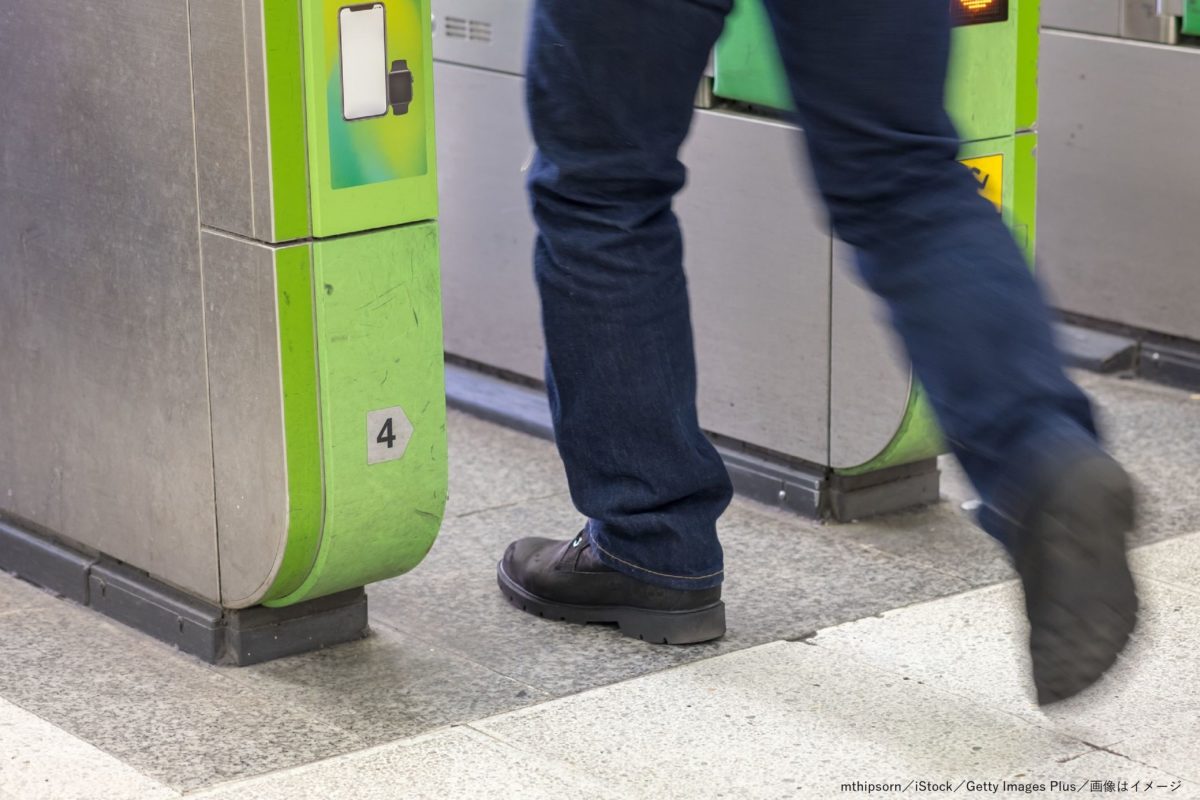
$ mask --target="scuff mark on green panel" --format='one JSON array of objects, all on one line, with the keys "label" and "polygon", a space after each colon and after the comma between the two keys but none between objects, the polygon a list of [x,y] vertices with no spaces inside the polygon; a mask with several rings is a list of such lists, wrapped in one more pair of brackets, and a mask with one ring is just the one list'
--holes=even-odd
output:
[{"label": "scuff mark on green panel", "polygon": [[309,200],[302,71],[300,11],[299,0],[260,0],[263,4],[264,45],[266,52],[266,66],[273,221],[272,241],[281,242],[309,237]]},{"label": "scuff mark on green panel", "polygon": [[289,516],[287,539],[282,562],[264,601],[274,600],[296,590],[309,573],[315,560],[321,536],[324,497],[322,475],[310,247],[305,245],[279,249],[275,256],[278,328],[284,416]]},{"label": "scuff mark on green panel", "polygon": [[727,18],[724,31],[715,48],[714,93],[720,97],[769,108],[793,110],[794,105],[775,37],[766,11],[760,0],[737,0]]},{"label": "scuff mark on green panel", "polygon": [[1018,25],[1024,14],[1023,7],[1031,0],[1016,0],[1010,3],[1010,16],[1008,21],[967,26],[953,29],[951,55],[945,95],[946,106],[962,140],[968,142],[1012,135],[1016,129],[1019,72],[1018,65]]},{"label": "scuff mark on green panel", "polygon": [[[416,566],[430,549],[440,526],[446,499],[447,471],[443,350],[437,226],[426,223],[313,243],[317,359],[325,496],[324,526],[314,566],[299,588],[269,605],[287,605],[399,575]],[[367,465],[367,417],[369,412],[400,406],[414,428],[402,459]]]}]

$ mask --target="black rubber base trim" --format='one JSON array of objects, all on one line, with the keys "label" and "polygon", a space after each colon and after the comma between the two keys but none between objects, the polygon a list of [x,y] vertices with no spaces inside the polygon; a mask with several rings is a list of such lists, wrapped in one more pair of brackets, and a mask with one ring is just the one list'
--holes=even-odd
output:
[{"label": "black rubber base trim", "polygon": [[1072,366],[1106,374],[1131,370],[1137,365],[1138,342],[1129,337],[1066,323],[1057,323],[1055,327],[1056,340],[1068,363]]},{"label": "black rubber base trim", "polygon": [[367,597],[362,587],[283,608],[226,609],[177,590],[128,565],[100,556],[88,556],[14,523],[0,520],[0,569],[82,605],[212,664],[246,666],[362,638],[367,635]]},{"label": "black rubber base trim", "polygon": [[828,492],[829,516],[838,522],[849,522],[938,502],[940,495],[940,471],[935,458],[887,468],[862,475],[848,476],[834,474],[830,477]]},{"label": "black rubber base trim", "polygon": [[719,638],[726,632],[724,601],[699,609],[684,611],[657,611],[625,606],[586,606],[553,602],[529,593],[507,575],[500,563],[497,567],[497,580],[499,587],[509,602],[522,611],[548,619],[580,624],[596,623],[615,624],[623,635],[655,644],[683,645],[700,643]]},{"label": "black rubber base trim", "polygon": [[1188,347],[1148,342],[1141,344],[1141,352],[1138,363],[1138,376],[1173,387],[1200,392],[1200,349],[1195,346]]},{"label": "black rubber base trim", "polygon": [[49,591],[83,605],[87,605],[89,597],[89,571],[98,558],[84,554],[56,541],[47,534],[42,534],[0,519],[0,568]]},{"label": "black rubber base trim", "polygon": [[1067,321],[1056,326],[1057,339],[1070,365],[1104,373],[1121,372],[1161,384],[1192,391],[1200,391],[1200,342],[1170,336],[1109,321],[1064,314]]},{"label": "black rubber base trim", "polygon": [[[838,521],[867,518],[938,501],[940,474],[934,460],[889,469],[853,478],[838,476],[826,467],[813,464],[781,463],[717,437],[712,437],[731,477],[735,491],[741,496],[815,519],[831,518]],[[448,403],[451,407],[497,424],[552,441],[554,436],[547,400],[543,391],[461,363],[448,363],[446,367],[446,386]]]}]

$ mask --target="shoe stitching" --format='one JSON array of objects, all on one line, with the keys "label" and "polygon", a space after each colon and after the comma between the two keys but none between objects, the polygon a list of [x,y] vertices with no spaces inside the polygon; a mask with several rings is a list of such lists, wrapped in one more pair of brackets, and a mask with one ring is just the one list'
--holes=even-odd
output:
[{"label": "shoe stitching", "polygon": [[723,574],[723,570],[700,576],[686,576],[654,571],[622,559],[607,551],[596,542],[594,537],[589,537],[593,546],[610,558],[634,569],[650,574],[662,577],[685,580],[706,580]]}]

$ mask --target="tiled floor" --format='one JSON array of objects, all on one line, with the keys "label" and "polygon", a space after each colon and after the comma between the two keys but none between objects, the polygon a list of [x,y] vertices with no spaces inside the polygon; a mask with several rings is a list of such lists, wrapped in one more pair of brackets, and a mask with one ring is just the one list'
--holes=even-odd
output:
[{"label": "tiled floor", "polygon": [[92,797],[99,788],[109,800],[153,800],[177,796],[171,790],[140,773],[136,769],[62,729],[4,700],[0,700],[0,798],[16,800],[58,800],[65,797]]},{"label": "tiled floor", "polygon": [[1147,611],[1129,657],[1090,698],[1042,713],[1028,698],[1017,591],[1000,548],[973,528],[960,506],[972,492],[948,464],[942,505],[851,525],[823,526],[739,499],[724,520],[730,634],[715,644],[668,649],[622,638],[605,628],[558,625],[521,614],[505,604],[494,585],[494,564],[510,539],[529,534],[570,535],[578,525],[552,445],[455,413],[451,418],[451,495],[444,530],[425,563],[413,573],[369,588],[373,636],[361,642],[246,669],[212,668],[9,577],[0,575],[0,799],[203,796],[216,798],[533,797],[838,797],[841,782],[930,778],[1181,782],[1171,797],[1200,797],[1196,653],[1200,648],[1200,536],[1180,536],[1200,530],[1200,401],[1185,393],[1112,378],[1080,376],[1095,395],[1119,452],[1143,487],[1144,510],[1137,541],[1157,543],[1135,553]]}]

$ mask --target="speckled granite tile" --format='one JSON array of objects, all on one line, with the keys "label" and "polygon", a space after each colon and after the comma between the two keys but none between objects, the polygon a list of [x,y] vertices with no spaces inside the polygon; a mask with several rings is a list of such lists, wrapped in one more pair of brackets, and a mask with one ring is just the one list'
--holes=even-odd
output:
[{"label": "speckled granite tile", "polygon": [[1108,438],[1113,452],[1135,479],[1140,491],[1139,526],[1133,538],[1134,544],[1145,544],[1200,530],[1200,400],[1190,393],[1142,381],[1076,372],[1080,384],[1094,399],[1102,429]]},{"label": "speckled granite tile", "polygon": [[1078,697],[1041,709],[1033,702],[1026,644],[1028,634],[1018,585],[1009,583],[901,610],[822,631],[812,640],[816,645],[878,667],[902,677],[961,695],[1031,722],[1092,743],[1194,782],[1200,782],[1200,738],[1196,737],[1196,720],[1200,718],[1200,683],[1195,679],[1200,640],[1200,605],[1195,594],[1144,577],[1139,581],[1142,604],[1139,627],[1119,662],[1099,684]]},{"label": "speckled granite tile", "polygon": [[506,602],[496,586],[495,566],[510,540],[525,535],[573,536],[581,521],[566,499],[554,498],[448,520],[437,546],[420,568],[405,576],[369,587],[369,610],[374,627],[388,626],[440,648],[446,648],[513,679],[555,693],[610,682],[679,663],[692,648],[653,647],[618,635],[609,627],[554,624],[517,611]]},{"label": "speckled granite tile", "polygon": [[39,588],[6,572],[0,571],[0,615],[19,610],[51,607],[54,603],[63,602],[58,598]]},{"label": "speckled granite tile", "polygon": [[781,638],[795,638],[824,626],[970,588],[968,584],[954,576],[841,540],[835,531],[792,516],[762,514],[754,504],[736,501],[721,524],[727,563],[726,599],[729,634],[718,642],[687,647],[654,646],[623,637],[609,627],[568,625],[523,614],[508,605],[496,587],[495,565],[510,540],[527,535],[571,536],[581,522],[565,498],[553,498],[449,521],[440,546],[422,567],[407,576],[370,588],[372,618],[436,645],[458,652],[500,673],[558,695],[609,683],[666,667]]},{"label": "speckled granite tile", "polygon": [[1132,550],[1131,563],[1134,573],[1165,582],[1185,590],[1200,593],[1200,532]]},{"label": "speckled granite tile", "polygon": [[843,783],[855,781],[900,781],[1013,775],[1025,768],[1088,752],[1085,744],[927,686],[921,686],[806,643],[775,643],[735,653],[482,721],[471,725],[530,753],[548,753],[607,782],[624,796],[666,798],[839,797]]},{"label": "speckled granite tile", "polygon": [[288,767],[362,747],[361,740],[342,729],[252,691],[198,661],[108,621],[90,610],[60,602],[30,614],[9,614],[0,617],[0,695],[112,755],[154,779],[178,789],[192,789],[220,781]]},{"label": "speckled granite tile", "polygon": [[476,800],[492,800],[496,798],[519,798],[531,800],[558,800],[569,797],[584,800],[614,800],[618,797],[593,777],[552,760],[522,752],[468,728],[456,728],[343,756],[296,770],[227,785],[193,796],[198,800],[326,800],[351,797],[355,800]]},{"label": "speckled granite tile", "polygon": [[[1138,527],[1130,539],[1134,545],[1150,543],[1200,530],[1200,403],[1192,394],[1140,381],[1076,371],[1074,376],[1093,399],[1113,453],[1125,464],[1139,486],[1141,511]],[[979,586],[1013,577],[1002,551],[988,536],[981,536],[961,504],[978,497],[953,457],[940,457],[942,503],[930,508],[881,517],[841,527],[852,540],[945,569]]]},{"label": "speckled granite tile", "polygon": [[969,589],[964,580],[909,559],[897,557],[846,540],[837,525],[821,525],[799,518],[786,519],[761,513],[757,504],[737,500],[726,515],[722,531],[727,571],[724,597],[730,607],[731,624],[742,626],[764,641],[793,638],[830,625]]},{"label": "speckled granite tile", "polygon": [[102,797],[106,800],[163,800],[179,797],[178,793],[138,772],[130,766],[50,723],[0,698],[0,798],[20,798],[24,800],[91,800]]},{"label": "speckled granite tile", "polygon": [[831,530],[848,540],[921,563],[960,578],[973,586],[985,585],[1011,579],[1015,576],[1007,555],[1001,546],[977,526],[969,513],[962,510],[957,502],[944,501],[932,506],[836,526]]},{"label": "speckled granite tile", "polygon": [[290,704],[354,734],[367,745],[410,737],[433,729],[492,715],[545,699],[548,695],[533,687],[511,680],[465,658],[377,624],[369,638],[329,649],[226,672],[228,676],[282,705]]},{"label": "speckled granite tile", "polygon": [[[1003,798],[1018,798],[1068,796],[1110,798],[1114,796],[1134,797],[1157,793],[1161,798],[1200,797],[1200,784],[1182,780],[1172,774],[1105,751],[1096,750],[1062,763],[1056,761],[1031,768],[1011,780],[1025,784],[1039,784],[1045,788],[1042,792],[1022,791],[1000,792],[991,796]],[[1156,787],[1151,793],[1144,788],[1148,781]],[[1058,790],[1051,790],[1052,781],[1058,781]],[[1099,782],[1099,790],[1092,790],[1093,782]],[[1111,788],[1105,786],[1108,781],[1113,784]]]},{"label": "speckled granite tile", "polygon": [[561,461],[552,443],[452,410],[448,414],[449,460],[449,492],[446,515],[452,517],[509,505],[530,499],[566,494],[568,489]]}]

